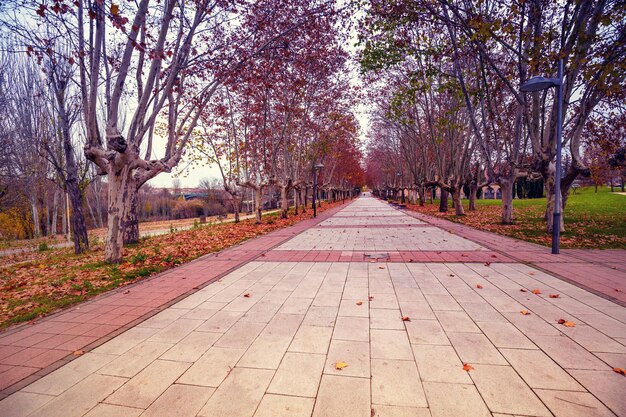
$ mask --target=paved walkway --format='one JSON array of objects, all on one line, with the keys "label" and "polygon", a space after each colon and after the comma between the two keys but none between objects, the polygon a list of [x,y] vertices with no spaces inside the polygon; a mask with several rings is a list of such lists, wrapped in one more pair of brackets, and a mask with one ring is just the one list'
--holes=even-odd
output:
[{"label": "paved walkway", "polygon": [[[99,299],[0,338],[0,346],[14,348],[23,340],[21,367],[40,356],[28,357],[53,335],[36,342],[40,334],[52,335],[69,324],[107,326],[110,320],[129,321],[114,331],[120,334],[103,343],[98,339],[74,360],[57,362],[52,373],[49,366],[4,390],[5,395],[14,392],[0,402],[0,416],[76,417],[81,416],[329,417],[414,416],[626,416],[626,379],[611,368],[626,368],[626,308],[525,263],[515,262],[519,253],[507,254],[476,239],[469,240],[396,210],[375,199],[364,197],[340,210],[260,238],[216,256],[207,257],[131,288]],[[179,300],[145,321],[138,308],[149,310],[172,299]],[[20,360],[19,351],[5,357],[14,358],[1,366],[11,366]],[[560,319],[576,324],[573,328],[557,323]]]}]

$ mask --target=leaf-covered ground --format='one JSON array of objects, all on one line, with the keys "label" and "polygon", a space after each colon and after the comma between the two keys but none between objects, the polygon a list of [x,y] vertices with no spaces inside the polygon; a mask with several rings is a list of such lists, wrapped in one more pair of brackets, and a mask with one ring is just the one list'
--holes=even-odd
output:
[{"label": "leaf-covered ground", "polygon": [[[596,194],[592,187],[580,189],[570,196],[564,212],[565,226],[566,230],[561,239],[562,248],[602,249],[617,248],[626,249],[626,195],[611,193],[609,188],[600,188]],[[482,230],[496,233],[547,246],[551,245],[551,236],[547,233],[543,217],[546,205],[546,198],[539,199],[514,200],[515,225],[504,225],[500,224],[501,214],[501,200],[477,200],[477,210],[473,212],[467,210],[468,200],[463,201],[466,211],[466,216],[456,216],[452,208],[446,213],[438,213],[438,201],[423,207],[416,205],[409,205],[410,209],[470,226]]]},{"label": "leaf-covered ground", "polygon": [[[7,256],[0,259],[0,329],[11,324],[31,320],[66,306],[78,303],[105,291],[135,282],[151,275],[190,261],[206,254],[219,251],[256,236],[262,235],[312,217],[312,211],[308,209],[307,214],[291,215],[286,219],[280,219],[276,214],[264,216],[264,223],[259,225],[252,220],[245,220],[241,222],[202,226],[194,229],[141,239],[140,243],[125,248],[125,261],[118,265],[104,263],[104,244],[96,244],[88,254],[74,255],[70,249],[58,249],[28,254],[28,260],[24,261],[24,255]],[[319,210],[324,211],[341,203],[323,205]]]}]

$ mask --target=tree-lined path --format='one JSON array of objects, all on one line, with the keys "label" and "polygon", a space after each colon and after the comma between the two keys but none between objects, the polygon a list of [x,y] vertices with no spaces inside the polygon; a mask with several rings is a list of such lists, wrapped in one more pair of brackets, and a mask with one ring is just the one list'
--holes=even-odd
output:
[{"label": "tree-lined path", "polygon": [[[102,344],[95,335],[93,345],[75,359],[27,385],[23,382],[4,390],[5,394],[15,391],[0,402],[1,416],[166,416],[247,417],[456,416],[599,416],[626,415],[626,379],[612,368],[626,368],[626,308],[605,298],[513,259],[496,248],[486,246],[407,215],[367,195],[338,210],[329,210],[317,218],[254,240],[215,256],[207,257],[132,287],[47,319],[34,326],[22,328],[0,338],[1,369],[13,366],[9,358],[33,349],[49,352],[45,341],[55,338],[55,328],[73,327],[80,331],[107,315],[107,323],[127,321],[120,334]],[[169,299],[192,293],[144,321],[126,302],[147,313]],[[25,367],[34,359],[22,355],[20,366]]]}]

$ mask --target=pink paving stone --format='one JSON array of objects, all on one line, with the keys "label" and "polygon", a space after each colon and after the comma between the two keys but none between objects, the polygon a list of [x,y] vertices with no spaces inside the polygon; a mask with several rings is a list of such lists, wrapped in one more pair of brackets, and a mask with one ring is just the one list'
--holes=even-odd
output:
[{"label": "pink paving stone", "polygon": [[0,374],[0,391],[16,383],[40,370],[39,368],[28,367],[22,366],[14,366],[9,369],[5,371]]},{"label": "pink paving stone", "polygon": [[6,357],[1,360],[0,359],[0,363],[4,364],[13,365],[22,365],[28,361],[50,350],[48,349],[28,347],[12,355]]},{"label": "pink paving stone", "polygon": [[0,346],[0,361],[5,358],[15,354],[19,352],[25,348],[18,346]]},{"label": "pink paving stone", "polygon": [[80,349],[93,342],[99,338],[95,336],[77,336],[65,342],[57,346],[56,345],[56,349],[62,350],[75,351]]},{"label": "pink paving stone", "polygon": [[47,349],[45,352],[23,363],[23,365],[31,367],[44,368],[50,365],[74,351],[66,350]]},{"label": "pink paving stone", "polygon": [[52,334],[42,333],[38,333],[40,334],[35,334],[22,339],[14,343],[15,346],[26,347],[31,347],[36,346],[40,343],[53,336]]},{"label": "pink paving stone", "polygon": [[90,323],[82,323],[78,325],[65,330],[63,334],[78,336],[85,334],[90,331],[97,328],[99,326],[98,324]]},{"label": "pink paving stone", "polygon": [[46,349],[52,349],[58,346],[68,342],[76,337],[76,335],[66,334],[59,334],[51,337],[39,343],[36,347]]}]

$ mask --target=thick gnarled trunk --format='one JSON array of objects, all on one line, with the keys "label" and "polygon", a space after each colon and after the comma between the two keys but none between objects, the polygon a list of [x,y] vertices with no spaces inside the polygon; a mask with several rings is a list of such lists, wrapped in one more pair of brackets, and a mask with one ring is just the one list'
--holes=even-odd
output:
[{"label": "thick gnarled trunk", "polygon": [[130,175],[127,165],[118,172],[110,172],[108,176],[109,189],[108,196],[108,210],[107,235],[105,245],[105,261],[111,263],[118,263],[122,262],[124,237],[124,222],[126,214],[129,212],[132,198],[132,194],[136,192],[131,183],[130,179]]},{"label": "thick gnarled trunk", "polygon": [[455,211],[455,215],[460,216],[464,216],[465,212],[461,201],[461,187],[457,187],[452,191],[452,196],[454,204]]},{"label": "thick gnarled trunk", "polygon": [[502,204],[501,223],[506,225],[510,225],[514,223],[513,210],[513,184],[515,183],[507,179],[500,181],[500,187],[502,199]]},{"label": "thick gnarled trunk", "polygon": [[447,212],[448,210],[448,192],[442,188],[440,188],[440,197],[439,212]]},{"label": "thick gnarled trunk", "polygon": [[127,207],[123,215],[122,226],[123,224],[123,245],[135,244],[139,242],[139,223],[137,202],[138,198],[138,191],[134,185],[135,184],[129,184],[129,201],[126,207]]}]

